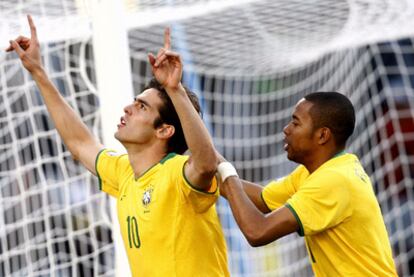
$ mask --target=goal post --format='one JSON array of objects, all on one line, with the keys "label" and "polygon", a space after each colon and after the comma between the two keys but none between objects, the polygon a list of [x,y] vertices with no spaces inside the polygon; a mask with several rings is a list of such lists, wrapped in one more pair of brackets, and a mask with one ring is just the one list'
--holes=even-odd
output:
[{"label": "goal post", "polygon": [[[106,147],[116,150],[122,153],[126,152],[122,145],[114,137],[115,129],[120,119],[114,114],[118,113],[121,116],[124,107],[133,101],[134,93],[132,87],[132,83],[130,58],[124,7],[122,1],[98,0],[92,0],[92,43],[93,47],[96,77],[100,100],[100,112],[103,142]],[[111,197],[111,213],[113,221],[112,235],[114,239],[115,255],[115,268],[116,276],[131,276],[128,260],[122,239],[117,214],[116,200]]]}]

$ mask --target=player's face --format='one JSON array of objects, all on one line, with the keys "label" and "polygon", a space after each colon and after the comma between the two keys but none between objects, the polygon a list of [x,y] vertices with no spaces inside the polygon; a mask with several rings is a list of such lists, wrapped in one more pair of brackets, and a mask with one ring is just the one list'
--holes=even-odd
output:
[{"label": "player's face", "polygon": [[310,113],[310,110],[313,104],[309,102],[302,98],[297,104],[292,115],[291,121],[285,127],[283,131],[285,135],[284,142],[284,149],[287,153],[288,159],[301,164],[305,163],[308,160],[312,159],[313,153],[317,147],[317,140],[313,129],[312,120]]},{"label": "player's face", "polygon": [[158,111],[162,104],[161,100],[156,89],[151,88],[144,91],[136,97],[132,104],[129,105],[124,108],[125,115],[121,117],[117,132],[115,134],[115,138],[125,145],[126,144],[147,144],[156,139],[154,124],[154,120],[160,116]]}]

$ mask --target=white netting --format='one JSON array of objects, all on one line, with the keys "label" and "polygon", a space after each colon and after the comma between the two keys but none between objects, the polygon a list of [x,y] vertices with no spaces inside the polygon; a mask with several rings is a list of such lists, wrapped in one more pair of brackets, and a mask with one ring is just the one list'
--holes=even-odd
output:
[{"label": "white netting", "polygon": [[[162,41],[162,29],[167,23],[172,27],[173,47],[181,53],[185,62],[185,82],[202,97],[205,119],[219,151],[232,161],[245,179],[262,183],[288,173],[295,165],[287,161],[283,150],[281,129],[288,122],[293,105],[306,93],[314,91],[341,91],[349,96],[357,108],[357,129],[351,140],[349,150],[359,155],[373,182],[387,225],[398,271],[401,276],[414,275],[414,202],[413,189],[414,169],[414,26],[414,2],[409,0],[311,1],[191,1],[182,1],[125,1],[128,13],[125,19],[128,25],[134,87],[137,93],[151,76],[146,57],[147,51],[156,51]],[[51,125],[37,91],[14,55],[0,55],[0,178],[1,193],[0,210],[0,275],[65,275],[113,274],[111,230],[108,222],[106,197],[96,191],[96,180],[72,161]],[[26,24],[23,14],[32,13],[38,25],[48,70],[62,92],[92,129],[99,135],[93,61],[89,40],[91,33],[90,22],[91,4],[86,1],[43,1],[1,1],[0,6],[0,45],[6,46],[9,38],[20,32],[20,24]],[[294,234],[265,247],[254,249],[248,246],[234,222],[225,201],[220,201],[219,210],[228,243],[232,276],[310,276],[311,272],[303,240]]]},{"label": "white netting", "polygon": [[[99,192],[96,179],[74,161],[63,145],[50,120],[37,88],[22,67],[15,54],[2,57],[0,72],[1,79],[0,138],[0,187],[1,191],[0,218],[0,276],[63,276],[108,274],[113,273],[113,261],[114,251],[111,234],[112,224],[108,217],[108,206],[106,196]],[[89,127],[97,133],[99,125],[97,98],[95,92],[88,83],[91,78],[91,66],[84,60],[91,56],[90,47],[84,42],[68,41],[43,46],[44,61],[53,81],[67,100],[80,114]]]}]

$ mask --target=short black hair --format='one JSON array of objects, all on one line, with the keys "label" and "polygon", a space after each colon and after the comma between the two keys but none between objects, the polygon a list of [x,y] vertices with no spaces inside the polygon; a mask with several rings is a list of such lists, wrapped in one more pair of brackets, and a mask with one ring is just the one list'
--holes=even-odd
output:
[{"label": "short black hair", "polygon": [[310,111],[314,129],[322,127],[326,127],[330,129],[334,136],[337,147],[345,147],[347,141],[354,131],[355,125],[355,110],[350,100],[343,94],[336,92],[315,92],[309,94],[304,97],[305,100],[311,102],[313,105]]},{"label": "short black hair", "polygon": [[[188,149],[183,130],[178,115],[174,106],[171,100],[164,87],[154,78],[152,78],[144,90],[153,88],[157,90],[160,98],[163,104],[159,109],[160,116],[153,121],[154,128],[160,127],[163,123],[173,125],[175,129],[174,135],[169,139],[168,143],[168,147],[167,151],[182,154]],[[201,116],[201,110],[198,98],[194,93],[184,86],[184,88],[191,102],[199,115]]]}]

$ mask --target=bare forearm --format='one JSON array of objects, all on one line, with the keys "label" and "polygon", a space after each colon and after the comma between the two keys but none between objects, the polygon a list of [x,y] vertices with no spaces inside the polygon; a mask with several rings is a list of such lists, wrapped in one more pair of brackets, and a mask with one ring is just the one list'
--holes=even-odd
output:
[{"label": "bare forearm", "polygon": [[210,136],[200,116],[194,108],[183,87],[181,85],[179,93],[170,93],[170,96],[174,105],[180,120],[188,147],[191,152],[191,158],[195,168],[201,172],[205,172],[212,177],[216,171],[217,158],[214,146]]},{"label": "bare forearm", "polygon": [[264,201],[261,194],[262,194],[263,188],[262,186],[258,185],[248,181],[240,179],[240,181],[242,184],[244,192],[246,193],[249,198],[261,212],[265,213],[269,213],[271,211],[267,206]]},{"label": "bare forearm", "polygon": [[[242,179],[239,179],[239,180],[244,191],[248,197],[253,203],[261,212],[266,214],[267,213],[271,212],[271,211],[267,206],[264,201],[261,195],[263,190],[263,187],[259,185],[253,183]],[[221,195],[226,198],[227,198],[226,192],[225,190],[221,190]]]},{"label": "bare forearm", "polygon": [[251,245],[257,246],[257,241],[261,234],[259,234],[261,227],[264,223],[265,217],[256,207],[249,199],[247,195],[243,190],[243,186],[240,181],[237,177],[229,177],[221,187],[221,189],[225,191],[226,196],[231,208],[234,217],[239,227],[244,235]]},{"label": "bare forearm", "polygon": [[78,147],[82,143],[98,143],[81,119],[70,106],[61,95],[47,76],[44,69],[40,68],[32,73],[33,78],[38,86],[43,97],[44,102],[55,125],[55,126],[63,140],[65,144],[74,156],[75,158],[79,158]]},{"label": "bare forearm", "polygon": [[260,246],[271,242],[285,235],[295,231],[297,228],[297,221],[287,208],[284,207],[269,214],[265,215],[250,201],[248,195],[243,191],[243,186],[237,177],[229,177],[221,187],[222,189],[226,190],[226,195],[236,221],[246,238],[252,246]]}]

